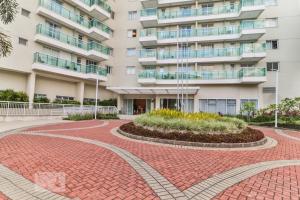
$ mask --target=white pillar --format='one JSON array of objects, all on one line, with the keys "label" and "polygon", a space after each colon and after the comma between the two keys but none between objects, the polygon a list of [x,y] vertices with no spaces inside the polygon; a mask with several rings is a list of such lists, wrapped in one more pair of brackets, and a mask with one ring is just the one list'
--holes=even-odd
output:
[{"label": "white pillar", "polygon": [[279,96],[279,68],[276,72],[276,95],[275,99],[276,103],[274,104],[276,104],[275,117],[275,128],[278,128],[278,112]]},{"label": "white pillar", "polygon": [[156,96],[155,99],[155,109],[160,109],[160,97]]},{"label": "white pillar", "polygon": [[85,85],[86,84],[82,81],[78,83],[77,86],[77,98],[81,105],[83,105],[84,97]]},{"label": "white pillar", "polygon": [[34,99],[35,90],[36,74],[37,73],[33,72],[28,76],[27,81],[27,90],[26,92],[29,98],[29,102],[32,103],[33,103]]},{"label": "white pillar", "polygon": [[123,100],[120,94],[119,96],[118,94],[117,99],[117,108],[120,112],[122,110]]},{"label": "white pillar", "polygon": [[199,100],[197,95],[198,94],[194,95],[194,112],[199,112]]}]

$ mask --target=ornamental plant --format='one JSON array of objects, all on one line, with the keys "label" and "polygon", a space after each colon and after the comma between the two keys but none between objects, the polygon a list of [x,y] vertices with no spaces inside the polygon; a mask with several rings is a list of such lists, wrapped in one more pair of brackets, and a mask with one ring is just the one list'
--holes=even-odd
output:
[{"label": "ornamental plant", "polygon": [[245,122],[241,120],[236,118],[222,117],[216,114],[206,113],[184,113],[179,111],[173,110],[163,109],[161,110],[156,110],[138,117],[134,121],[135,125],[140,126],[147,128],[154,129],[160,129],[166,132],[176,131],[189,132],[187,131],[193,132],[196,134],[212,134],[235,133],[239,133],[244,130],[248,126]]}]

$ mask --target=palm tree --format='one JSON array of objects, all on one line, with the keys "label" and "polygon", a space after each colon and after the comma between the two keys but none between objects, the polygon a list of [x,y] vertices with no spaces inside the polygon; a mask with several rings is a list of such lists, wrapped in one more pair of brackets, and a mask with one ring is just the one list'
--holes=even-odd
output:
[{"label": "palm tree", "polygon": [[[17,13],[17,9],[18,3],[15,1],[17,0],[0,0],[0,20],[3,24],[7,24],[10,23],[14,20]],[[0,29],[0,57],[4,57],[8,56],[11,53],[12,49],[12,45],[10,39],[10,37],[3,32],[4,31]]]}]

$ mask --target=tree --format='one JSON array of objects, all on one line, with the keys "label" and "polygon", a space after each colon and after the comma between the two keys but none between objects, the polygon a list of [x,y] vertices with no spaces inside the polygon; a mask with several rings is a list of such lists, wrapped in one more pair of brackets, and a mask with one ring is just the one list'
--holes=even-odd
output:
[{"label": "tree", "polygon": [[[0,0],[0,19],[3,24],[7,24],[12,22],[14,20],[17,13],[17,11],[18,3],[15,1],[17,0]],[[11,53],[12,49],[12,45],[9,36],[2,32],[4,30],[0,30],[0,53],[0,57],[5,57],[7,56]]]},{"label": "tree", "polygon": [[242,115],[245,115],[245,113],[249,122],[250,120],[250,118],[254,116],[256,109],[256,104],[253,102],[245,102],[242,107],[241,111]]}]

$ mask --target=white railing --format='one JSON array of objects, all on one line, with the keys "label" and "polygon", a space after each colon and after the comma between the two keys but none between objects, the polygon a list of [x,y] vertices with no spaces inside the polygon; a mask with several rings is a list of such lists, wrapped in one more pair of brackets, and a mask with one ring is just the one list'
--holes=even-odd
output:
[{"label": "white railing", "polygon": [[[0,116],[67,116],[68,114],[81,113],[94,113],[95,109],[95,106],[85,106],[77,105],[63,104],[41,103],[16,102],[4,101],[0,101]],[[104,114],[118,114],[118,109],[114,106],[98,106],[97,108],[97,112]]]}]

